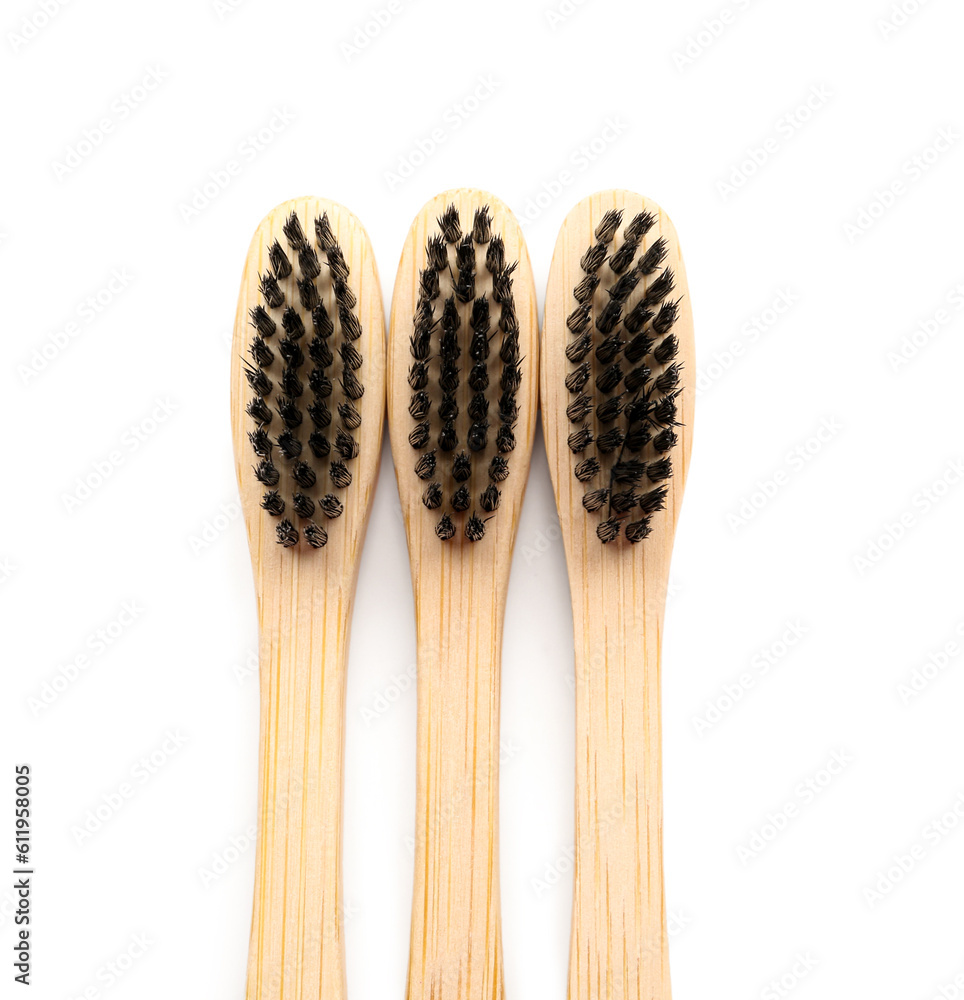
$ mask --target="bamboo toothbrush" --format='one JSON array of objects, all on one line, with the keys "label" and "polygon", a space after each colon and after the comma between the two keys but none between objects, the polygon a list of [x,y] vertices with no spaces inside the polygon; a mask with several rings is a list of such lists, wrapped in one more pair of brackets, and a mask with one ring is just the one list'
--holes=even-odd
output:
[{"label": "bamboo toothbrush", "polygon": [[501,638],[510,563],[531,453],[537,406],[537,315],[531,268],[520,227],[506,206],[488,193],[465,189],[446,192],[428,203],[416,217],[404,246],[394,289],[388,359],[389,430],[410,554],[417,616],[418,694],[417,800],[414,895],[407,997],[411,1000],[489,1000],[503,996],[497,834]]},{"label": "bamboo toothbrush", "polygon": [[261,710],[258,847],[246,1000],[341,1000],[345,995],[340,876],[345,671],[353,600],[361,549],[377,475],[384,416],[384,321],[376,267],[368,237],[356,218],[339,204],[309,196],[280,204],[258,225],[246,259],[234,329],[231,387],[235,460],[254,573],[260,621]]},{"label": "bamboo toothbrush", "polygon": [[570,1000],[670,1000],[670,984],[662,864],[660,647],[671,554],[690,454],[693,401],[694,352],[692,318],[684,268],[673,224],[656,204],[628,191],[602,191],[582,201],[566,216],[556,244],[547,290],[542,347],[541,401],[547,454],[560,517],[573,605],[576,679],[576,851],[569,989]]}]

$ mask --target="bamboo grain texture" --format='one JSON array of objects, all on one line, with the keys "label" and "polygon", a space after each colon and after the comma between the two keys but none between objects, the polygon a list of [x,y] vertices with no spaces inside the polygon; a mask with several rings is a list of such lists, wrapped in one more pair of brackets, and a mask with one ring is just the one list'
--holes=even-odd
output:
[{"label": "bamboo grain texture", "polygon": [[[231,375],[231,417],[236,469],[253,568],[260,626],[260,718],[259,821],[254,898],[246,1000],[342,1000],[346,996],[342,928],[341,851],[345,678],[351,617],[359,560],[377,475],[384,418],[384,318],[378,277],[370,241],[357,219],[341,205],[308,196],[279,205],[257,227],[246,258],[234,329]],[[314,232],[314,220],[326,211],[349,268],[362,334],[356,345],[364,358],[364,395],[357,405],[363,421],[356,435],[361,450],[352,463],[353,481],[343,494],[344,512],[330,527],[328,544],[322,549],[285,548],[275,542],[275,520],[260,507],[263,488],[252,472],[254,457],[246,435],[253,425],[244,408],[250,394],[241,363],[251,336],[249,313],[259,302],[258,275],[268,269],[267,246],[277,238],[283,243],[282,225],[294,210],[306,235]],[[297,300],[293,276],[282,282],[290,300]]]},{"label": "bamboo grain texture", "polygon": [[[569,982],[569,1000],[671,1000],[663,876],[660,677],[660,650],[671,554],[691,450],[695,370],[691,306],[678,240],[672,223],[657,204],[627,191],[605,191],[584,200],[569,213],[558,236],[547,289],[541,358],[541,401],[546,447],[567,561],[574,620],[576,691],[576,794],[574,890]],[[565,322],[574,305],[573,290],[583,276],[579,260],[594,241],[594,228],[610,209],[623,209],[625,219],[647,209],[659,220],[643,241],[644,252],[659,235],[667,238],[669,249],[665,264],[674,272],[681,310],[673,331],[681,341],[678,359],[683,365],[679,442],[671,454],[674,469],[664,510],[654,515],[652,535],[636,545],[623,538],[604,546],[595,534],[597,520],[582,508],[583,487],[574,477],[566,408],[571,398],[564,381],[572,368],[564,351],[571,337]]]},{"label": "bamboo grain texture", "polygon": [[[415,869],[407,1000],[492,1000],[503,996],[498,864],[499,689],[502,631],[509,571],[536,424],[538,353],[536,301],[530,263],[520,228],[506,206],[486,192],[463,189],[444,193],[428,203],[414,220],[401,256],[393,298],[388,358],[389,430],[409,548],[417,618],[417,783]],[[411,392],[406,380],[420,268],[425,266],[425,240],[438,231],[437,218],[453,202],[468,226],[476,209],[488,204],[493,216],[493,232],[503,234],[507,261],[519,260],[513,287],[524,361],[515,449],[509,457],[511,473],[502,486],[502,501],[482,540],[472,544],[460,534],[443,544],[435,535],[436,517],[421,504],[422,484],[412,469],[417,456],[407,438],[413,424],[408,409]]]}]

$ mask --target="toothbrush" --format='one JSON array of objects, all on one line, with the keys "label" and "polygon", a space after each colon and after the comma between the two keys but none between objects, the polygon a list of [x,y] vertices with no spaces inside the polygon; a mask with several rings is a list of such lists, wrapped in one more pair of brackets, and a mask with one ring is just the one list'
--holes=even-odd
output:
[{"label": "toothbrush", "polygon": [[306,997],[342,1000],[345,994],[341,904],[341,820],[345,678],[352,607],[362,545],[378,469],[384,414],[384,321],[376,267],[368,237],[356,218],[341,205],[308,196],[279,205],[259,224],[246,258],[234,329],[230,403],[236,468],[253,567],[260,623],[261,706],[258,844],[246,1000]]},{"label": "toothbrush", "polygon": [[691,448],[694,358],[692,312],[674,225],[656,204],[628,191],[603,191],[583,200],[567,216],[558,235],[547,288],[542,346],[541,402],[547,455],[559,513],[573,604],[576,681],[576,790],[574,898],[569,980],[569,1000],[669,1000],[671,993],[662,863],[660,648],[671,554]]},{"label": "toothbrush", "polygon": [[388,357],[389,431],[410,554],[417,620],[418,699],[416,844],[408,1000],[490,1000],[503,996],[497,841],[500,656],[508,575],[530,458],[537,407],[537,315],[531,267],[520,227],[506,206],[486,192],[462,189],[446,192],[428,203],[416,217],[404,246],[394,289]]}]

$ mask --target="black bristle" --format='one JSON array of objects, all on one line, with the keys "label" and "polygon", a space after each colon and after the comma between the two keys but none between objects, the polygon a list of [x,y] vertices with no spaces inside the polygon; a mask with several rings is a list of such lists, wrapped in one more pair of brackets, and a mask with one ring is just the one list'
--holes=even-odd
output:
[{"label": "black bristle", "polygon": [[591,307],[589,303],[584,303],[572,311],[567,319],[567,327],[573,334],[580,335],[586,332],[589,326],[591,313]]},{"label": "black bristle", "polygon": [[471,542],[475,542],[479,541],[484,537],[485,531],[485,522],[476,515],[473,515],[466,520],[464,532],[467,539]]},{"label": "black bristle", "polygon": [[316,549],[324,547],[328,540],[328,535],[326,530],[313,522],[304,526],[303,533],[305,539],[311,547]]},{"label": "black bristle", "polygon": [[648,518],[643,520],[627,523],[625,530],[625,537],[632,543],[637,543],[645,539],[651,533],[652,529]]},{"label": "black bristle", "polygon": [[621,428],[615,427],[598,436],[596,442],[598,450],[604,454],[609,454],[616,451],[622,444],[625,438],[625,433]]},{"label": "black bristle", "polygon": [[606,212],[596,227],[594,233],[597,240],[603,243],[607,243],[611,242],[622,219],[623,215],[623,211],[614,209]]},{"label": "black bristle", "polygon": [[580,265],[585,273],[592,273],[597,272],[605,260],[609,249],[605,243],[599,242],[588,249],[580,261]]},{"label": "black bristle", "polygon": [[362,333],[362,328],[358,319],[352,311],[346,306],[340,303],[338,307],[338,312],[342,335],[349,341],[353,341],[359,339]]},{"label": "black bristle", "polygon": [[344,510],[343,504],[337,497],[330,493],[321,497],[318,503],[320,510],[330,519],[334,519],[340,517]]},{"label": "black bristle", "polygon": [[333,281],[347,281],[350,273],[349,269],[340,246],[336,244],[326,253],[327,264]]},{"label": "black bristle", "polygon": [[476,452],[482,451],[487,447],[488,439],[488,421],[476,421],[470,426],[467,438],[467,443],[471,451]]},{"label": "black bristle", "polygon": [[493,513],[498,509],[501,499],[501,494],[496,486],[490,484],[482,491],[479,501],[480,506],[486,513]]},{"label": "black bristle", "polygon": [[287,365],[296,368],[301,366],[304,362],[304,353],[300,345],[295,341],[285,337],[278,341],[278,346],[279,352]]},{"label": "black bristle", "polygon": [[639,333],[652,316],[652,312],[648,309],[640,302],[626,315],[623,321],[623,326],[628,333],[634,335]]},{"label": "black bristle", "polygon": [[307,410],[314,426],[321,429],[330,426],[332,416],[331,411],[321,397],[314,399],[312,403],[308,405]]},{"label": "black bristle", "polygon": [[264,399],[260,397],[255,397],[246,404],[246,412],[260,425],[268,425],[271,423],[273,416]]},{"label": "black bristle", "polygon": [[357,441],[347,432],[343,430],[339,430],[336,434],[334,446],[343,459],[347,460],[351,460],[357,457],[359,453],[359,446]]},{"label": "black bristle", "polygon": [[252,366],[242,358],[242,363],[244,366],[244,373],[249,386],[257,396],[269,396],[273,387],[273,383],[262,368]]},{"label": "black bristle", "polygon": [[319,304],[320,300],[318,291],[314,283],[308,278],[299,278],[297,283],[301,305],[307,310],[312,310]]},{"label": "black bristle", "polygon": [[333,384],[326,374],[323,368],[314,368],[309,372],[308,383],[309,389],[317,396],[323,399],[331,396],[333,389]]},{"label": "black bristle", "polygon": [[641,302],[648,308],[657,305],[675,288],[675,280],[672,270],[664,269],[662,273],[648,286]]},{"label": "black bristle", "polygon": [[430,510],[436,510],[442,505],[443,499],[443,490],[441,484],[437,482],[432,482],[426,488],[422,496],[422,500],[425,507]]},{"label": "black bristle", "polygon": [[581,423],[592,410],[593,406],[592,398],[588,394],[583,393],[570,403],[566,411],[567,416],[570,421],[574,423]]},{"label": "black bristle", "polygon": [[323,303],[319,301],[312,311],[312,321],[314,330],[317,336],[321,338],[327,338],[333,333],[334,325]]},{"label": "black bristle", "polygon": [[269,436],[263,428],[259,427],[258,429],[248,432],[249,441],[256,456],[263,458],[269,458],[272,453],[273,446]]},{"label": "black bristle", "polygon": [[646,383],[651,373],[650,369],[644,366],[640,366],[633,369],[625,376],[624,385],[627,392],[632,393],[638,392]]},{"label": "black bristle", "polygon": [[622,491],[611,492],[610,503],[611,510],[618,515],[626,514],[637,505],[639,497],[633,489]]},{"label": "black bristle", "polygon": [[594,456],[583,460],[575,465],[575,476],[577,480],[583,483],[591,481],[600,471],[600,465],[598,461]]},{"label": "black bristle", "polygon": [[593,490],[586,493],[583,497],[582,503],[584,508],[591,513],[599,511],[607,503],[609,496],[609,489],[602,488]]},{"label": "black bristle", "polygon": [[300,314],[297,310],[290,306],[285,309],[282,318],[282,326],[289,340],[296,340],[302,337],[305,332],[305,327]]},{"label": "black bristle", "polygon": [[261,505],[263,509],[273,516],[281,516],[285,510],[285,502],[279,492],[274,490],[270,490],[263,495]]},{"label": "black bristle", "polygon": [[658,376],[654,382],[654,387],[657,392],[662,394],[666,394],[675,390],[679,385],[682,368],[680,364],[676,363],[668,367]]},{"label": "black bristle", "polygon": [[662,305],[652,325],[653,331],[658,335],[662,335],[668,332],[676,321],[678,317],[678,311],[679,301],[675,302],[667,302]]},{"label": "black bristle", "polygon": [[653,340],[643,333],[637,333],[629,342],[626,346],[624,352],[624,356],[631,364],[636,364],[644,358],[652,350]]},{"label": "black bristle", "polygon": [[267,486],[272,487],[276,486],[280,479],[280,473],[270,460],[265,458],[254,467],[255,475],[259,482]]},{"label": "black bristle", "polygon": [[293,429],[299,426],[302,422],[302,414],[295,401],[285,396],[278,396],[276,406],[277,411],[282,420],[287,427]]},{"label": "black bristle", "polygon": [[[450,205],[438,220],[439,232],[427,238],[425,262],[419,274],[410,345],[414,361],[407,374],[411,389],[410,414],[414,423],[409,440],[417,450],[432,449],[414,464],[417,477],[428,484],[421,497],[430,510],[449,504],[435,528],[440,538],[447,541],[466,529],[455,521],[465,515],[473,523],[472,534],[482,538],[485,521],[470,512],[474,496],[479,498],[486,515],[495,513],[500,495],[497,485],[509,475],[506,455],[515,448],[514,425],[519,416],[518,390],[522,382],[524,361],[520,348],[521,324],[514,305],[513,280],[517,263],[506,263],[504,240],[492,230],[491,214],[485,206],[474,211],[471,231],[464,232],[458,211]],[[491,277],[491,291],[484,288],[490,279],[479,274],[478,246],[485,246],[485,266]],[[472,479],[485,461],[491,483],[487,486]],[[499,332],[498,358],[491,338]]]},{"label": "black bristle", "polygon": [[282,433],[278,435],[278,446],[283,457],[288,460],[293,460],[300,456],[302,449],[302,445],[300,440],[291,429],[285,429]]},{"label": "black bristle", "polygon": [[587,362],[585,362],[568,374],[565,380],[565,386],[570,393],[575,394],[582,392],[590,378],[591,372],[591,365]]},{"label": "black bristle", "polygon": [[596,414],[597,418],[601,423],[606,424],[610,423],[617,419],[623,410],[623,401],[621,396],[616,396],[608,399],[596,406]]},{"label": "black bristle", "polygon": [[486,255],[486,267],[489,272],[494,275],[503,271],[505,267],[505,256],[504,243],[500,235],[495,235],[489,243]]},{"label": "black bristle", "polygon": [[310,488],[315,485],[317,478],[316,474],[312,467],[305,461],[299,461],[292,467],[292,477],[298,485],[305,489]]},{"label": "black bristle", "polygon": [[433,268],[429,267],[424,269],[420,272],[419,283],[419,295],[428,300],[433,300],[439,296],[440,292],[439,273]]},{"label": "black bristle", "polygon": [[315,503],[310,497],[303,493],[299,492],[295,492],[292,499],[292,508],[297,515],[303,519],[307,519],[313,516],[315,511]]},{"label": "black bristle", "polygon": [[351,401],[346,401],[338,404],[337,409],[343,425],[348,430],[355,430],[361,425],[362,419],[360,412]]},{"label": "black bristle", "polygon": [[470,455],[464,451],[454,457],[452,464],[452,476],[456,483],[464,483],[470,478],[472,471],[472,463]]},{"label": "black bristle", "polygon": [[361,368],[363,361],[362,357],[352,342],[345,342],[339,348],[339,352],[341,356],[344,367],[356,372]]},{"label": "black bristle", "polygon": [[331,482],[336,488],[343,489],[349,487],[352,481],[352,475],[347,466],[341,460],[335,460],[330,463],[329,474]]},{"label": "black bristle", "polygon": [[613,541],[619,536],[621,528],[621,522],[615,518],[611,518],[601,522],[597,527],[596,532],[598,538],[605,544]]},{"label": "black bristle", "polygon": [[413,448],[420,449],[425,448],[429,442],[430,432],[430,427],[427,421],[416,425],[410,433],[408,438],[409,442]]},{"label": "black bristle", "polygon": [[492,236],[491,226],[492,224],[492,218],[488,206],[483,206],[475,211],[473,223],[472,237],[475,242],[480,244],[484,244],[489,242]]},{"label": "black bristle", "polygon": [[325,213],[315,220],[315,226],[316,240],[320,248],[327,253],[331,251],[337,244],[337,242],[331,228],[327,213]]},{"label": "black bristle", "polygon": [[443,213],[437,220],[441,232],[446,241],[451,244],[458,242],[462,235],[459,214],[454,204],[450,204]]},{"label": "black bristle", "polygon": [[666,257],[668,250],[668,244],[665,238],[661,236],[654,242],[640,259],[638,266],[642,274],[648,275],[654,272],[656,268],[660,266]]},{"label": "black bristle", "polygon": [[638,266],[624,273],[608,292],[612,300],[620,302],[625,302],[636,288],[642,278],[643,272]]},{"label": "black bristle", "polygon": [[321,273],[321,268],[319,263],[317,254],[314,248],[307,244],[298,253],[299,266],[302,276],[307,279],[313,279],[318,277]]},{"label": "black bristle", "polygon": [[293,210],[283,227],[283,231],[289,244],[293,250],[298,251],[302,249],[306,244],[305,235],[300,222],[295,212]]},{"label": "black bristle", "polygon": [[330,443],[327,437],[320,431],[316,429],[309,437],[308,441],[309,447],[316,458],[323,458],[329,455],[330,451]]},{"label": "black bristle", "polygon": [[654,462],[650,462],[646,470],[646,474],[650,481],[654,483],[664,481],[672,476],[672,464],[669,458],[663,458]]},{"label": "black bristle", "polygon": [[254,337],[249,348],[252,357],[257,364],[262,367],[268,367],[274,362],[274,354],[259,335]]},{"label": "black bristle", "polygon": [[298,530],[292,524],[289,520],[283,519],[276,527],[277,542],[287,548],[293,547],[297,545],[299,538]]},{"label": "black bristle", "polygon": [[630,222],[625,229],[623,234],[625,239],[640,239],[646,235],[656,222],[656,217],[650,212],[646,211],[637,214]]},{"label": "black bristle", "polygon": [[646,463],[636,460],[624,460],[616,463],[612,468],[611,475],[614,482],[622,484],[638,485],[646,473],[647,469]]},{"label": "black bristle", "polygon": [[592,339],[591,334],[587,333],[570,342],[566,349],[567,359],[574,363],[581,362],[590,351],[592,344]]},{"label": "black bristle", "polygon": [[298,376],[297,369],[289,366],[283,370],[280,383],[281,391],[286,395],[293,398],[299,397],[304,393],[304,388],[303,384]]},{"label": "black bristle", "polygon": [[435,473],[437,464],[436,453],[434,450],[421,456],[416,463],[415,468],[416,475],[423,481],[431,479]]},{"label": "black bristle", "polygon": [[350,310],[356,306],[357,300],[355,295],[347,281],[339,278],[333,281],[333,287],[337,303],[339,307],[343,307]]},{"label": "black bristle", "polygon": [[586,275],[575,288],[573,293],[574,297],[580,304],[590,302],[600,282],[600,278],[597,272]]},{"label": "black bristle", "polygon": [[644,514],[649,515],[664,509],[666,497],[668,492],[667,487],[661,486],[642,495],[639,500],[639,508]]},{"label": "black bristle", "polygon": [[569,434],[567,442],[570,449],[574,454],[578,454],[584,451],[593,442],[594,438],[593,432],[586,426]]},{"label": "black bristle", "polygon": [[414,390],[422,390],[428,385],[428,368],[424,361],[415,361],[411,366],[409,370],[408,381],[409,386]]},{"label": "black bristle", "polygon": [[262,305],[258,305],[250,311],[251,323],[262,337],[271,337],[275,332],[277,327],[275,322]]},{"label": "black bristle", "polygon": [[601,333],[605,335],[610,335],[620,322],[622,310],[622,302],[614,298],[612,298],[597,315],[595,323],[596,329]]},{"label": "black bristle", "polygon": [[457,432],[452,421],[447,421],[442,427],[439,433],[439,446],[442,451],[449,452],[453,451],[458,445],[459,441]]},{"label": "black bristle", "polygon": [[608,394],[613,392],[617,389],[621,382],[623,377],[623,369],[617,362],[608,366],[595,377],[595,385],[600,392]]},{"label": "black bristle", "polygon": [[436,235],[428,240],[426,247],[426,254],[428,266],[436,271],[441,271],[448,267],[448,251],[444,237],[440,235]]},{"label": "black bristle", "polygon": [[356,401],[360,399],[364,393],[364,387],[355,374],[349,369],[345,369],[342,373],[341,383],[343,391],[346,397],[352,401]]},{"label": "black bristle", "polygon": [[626,239],[615,253],[611,257],[609,263],[611,270],[616,274],[621,274],[629,267],[633,260],[638,248],[638,240],[632,239]]},{"label": "black bristle", "polygon": [[279,308],[284,304],[285,298],[284,293],[281,289],[276,278],[271,273],[264,273],[260,279],[260,290],[270,308]]},{"label": "black bristle", "polygon": [[493,482],[500,483],[505,481],[508,477],[509,473],[508,462],[502,455],[497,455],[492,458],[489,468],[489,477]]},{"label": "black bristle", "polygon": [[283,279],[289,276],[292,271],[291,263],[279,241],[276,239],[269,249],[269,259],[272,270],[276,278]]}]

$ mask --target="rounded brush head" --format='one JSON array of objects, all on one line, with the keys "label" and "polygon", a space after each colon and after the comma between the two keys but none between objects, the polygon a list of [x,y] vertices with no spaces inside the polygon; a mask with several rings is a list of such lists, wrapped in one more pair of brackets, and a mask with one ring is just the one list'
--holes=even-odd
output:
[{"label": "rounded brush head", "polygon": [[278,206],[262,221],[252,241],[243,278],[234,337],[235,356],[232,379],[236,462],[251,540],[268,538],[283,548],[308,552],[324,548],[340,530],[345,511],[367,513],[377,466],[383,419],[384,326],[377,276],[368,237],[354,216],[340,206],[320,199],[302,198]]},{"label": "rounded brush head", "polygon": [[483,542],[502,517],[507,495],[511,493],[513,512],[507,515],[512,528],[528,467],[536,401],[536,323],[531,271],[519,226],[502,202],[483,192],[462,190],[445,193],[429,203],[415,220],[403,253],[393,301],[389,414],[399,487],[410,518],[422,518],[439,542],[457,545]]},{"label": "rounded brush head", "polygon": [[693,364],[692,320],[683,265],[675,230],[667,216],[653,203],[629,192],[614,191],[597,194],[581,202],[567,217],[557,243],[547,296],[543,349],[543,404],[547,443],[557,496],[574,523],[586,517],[600,545],[637,544],[650,537],[668,505],[672,507],[670,535],[675,524],[690,446]]}]

